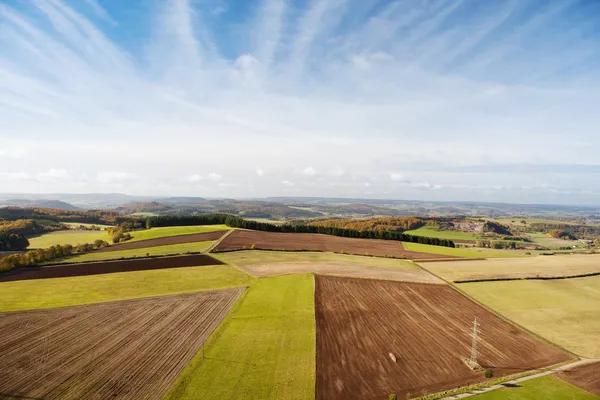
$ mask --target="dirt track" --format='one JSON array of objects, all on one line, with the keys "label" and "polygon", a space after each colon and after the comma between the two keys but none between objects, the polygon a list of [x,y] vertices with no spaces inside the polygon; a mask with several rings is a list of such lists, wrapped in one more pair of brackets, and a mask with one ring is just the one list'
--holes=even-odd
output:
[{"label": "dirt track", "polygon": [[137,271],[156,269],[174,268],[223,264],[222,262],[204,254],[198,254],[196,255],[187,255],[168,257],[126,260],[107,261],[87,263],[58,265],[52,266],[23,268],[0,275],[0,282],[23,280],[67,277],[103,274],[109,273]]},{"label": "dirt track", "polygon": [[306,273],[315,273],[370,278],[389,279],[407,282],[414,282],[440,284],[445,284],[444,281],[425,271],[416,269],[415,270],[389,267],[384,267],[366,266],[353,264],[320,262],[316,263],[312,262],[297,262],[295,263],[283,263],[261,264],[238,266],[238,268],[256,277],[264,277],[278,275]]},{"label": "dirt track", "polygon": [[[448,286],[326,276],[316,276],[317,364],[316,396],[317,400],[334,399],[386,399],[391,392],[404,399],[408,392],[414,397],[479,382],[485,380],[482,372],[472,372],[462,360],[470,355],[471,331],[475,316],[480,324],[479,364],[494,371],[494,377],[552,365],[572,358],[568,353],[548,345],[501,319]],[[389,357],[390,351],[396,358],[396,363]]]},{"label": "dirt track", "polygon": [[590,392],[600,396],[600,362],[596,362],[594,363],[588,364],[577,367],[570,370],[559,372],[558,377],[574,385],[582,388]]},{"label": "dirt track", "polygon": [[254,249],[298,251],[302,250],[321,251],[352,254],[359,255],[384,256],[412,259],[455,258],[451,256],[407,251],[399,241],[339,237],[326,235],[302,233],[281,233],[244,230],[236,230],[229,235],[212,251],[227,251],[245,249],[251,249],[254,244]]},{"label": "dirt track", "polygon": [[128,250],[144,248],[161,246],[190,243],[219,240],[228,230],[220,230],[222,231],[205,232],[201,233],[181,235],[158,238],[154,239],[142,240],[134,242],[126,242],[113,245],[96,250],[94,252],[108,252],[124,250]]},{"label": "dirt track", "polygon": [[61,308],[9,313],[0,313],[0,398],[60,400],[91,399],[161,399],[182,370],[201,347],[202,343],[218,325],[229,309],[243,292],[244,288],[229,289]]}]

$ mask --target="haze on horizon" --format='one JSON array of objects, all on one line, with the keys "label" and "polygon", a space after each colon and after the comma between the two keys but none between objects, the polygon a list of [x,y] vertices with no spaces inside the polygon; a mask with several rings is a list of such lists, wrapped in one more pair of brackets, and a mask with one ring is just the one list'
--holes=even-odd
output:
[{"label": "haze on horizon", "polygon": [[600,133],[600,2],[589,0],[507,1],[448,0],[430,1],[304,0],[225,1],[191,0],[1,0],[0,9],[0,193],[69,193],[118,192],[141,195],[229,197],[306,196],[488,201],[521,203],[600,204]]}]

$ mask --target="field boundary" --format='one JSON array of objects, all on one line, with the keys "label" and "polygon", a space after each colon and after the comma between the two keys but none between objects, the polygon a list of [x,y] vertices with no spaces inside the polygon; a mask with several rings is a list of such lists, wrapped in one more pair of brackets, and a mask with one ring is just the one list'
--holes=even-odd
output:
[{"label": "field boundary", "polygon": [[526,332],[548,344],[552,346],[562,350],[566,352],[572,356],[579,359],[582,358],[580,355],[576,354],[569,350],[549,340],[537,333],[523,326],[502,314],[468,294],[464,291],[459,288],[454,282],[448,280],[433,272],[428,270],[422,266],[417,263],[415,264],[444,281],[451,287],[467,298],[491,312],[505,321]]},{"label": "field boundary", "polygon": [[474,279],[462,279],[453,281],[451,282],[458,283],[467,283],[490,282],[512,281],[527,280],[564,280],[569,279],[589,277],[596,276],[600,275],[600,272],[591,272],[593,273],[577,274],[565,276],[540,276],[532,277],[534,276],[518,277],[490,278]]},{"label": "field boundary", "polygon": [[229,229],[229,230],[213,243],[209,248],[205,250],[205,253],[212,253],[215,248],[228,236],[236,229]]}]

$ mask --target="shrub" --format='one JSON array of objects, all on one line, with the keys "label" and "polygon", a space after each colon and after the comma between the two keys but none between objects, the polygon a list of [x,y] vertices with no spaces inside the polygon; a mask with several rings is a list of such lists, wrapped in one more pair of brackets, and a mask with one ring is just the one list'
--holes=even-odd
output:
[{"label": "shrub", "polygon": [[493,374],[492,370],[488,369],[487,369],[484,374],[486,378],[492,378],[493,376]]},{"label": "shrub", "polygon": [[391,394],[388,396],[388,400],[397,400],[398,398],[396,394]]}]

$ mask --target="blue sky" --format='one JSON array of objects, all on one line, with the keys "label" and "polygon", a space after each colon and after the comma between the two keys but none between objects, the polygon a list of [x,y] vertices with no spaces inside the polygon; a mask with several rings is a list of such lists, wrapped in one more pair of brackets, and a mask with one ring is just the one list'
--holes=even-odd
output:
[{"label": "blue sky", "polygon": [[216,197],[315,196],[581,204],[600,205],[600,2],[595,0],[433,1],[293,0],[0,0],[0,192],[117,192],[153,195],[190,195]]}]

